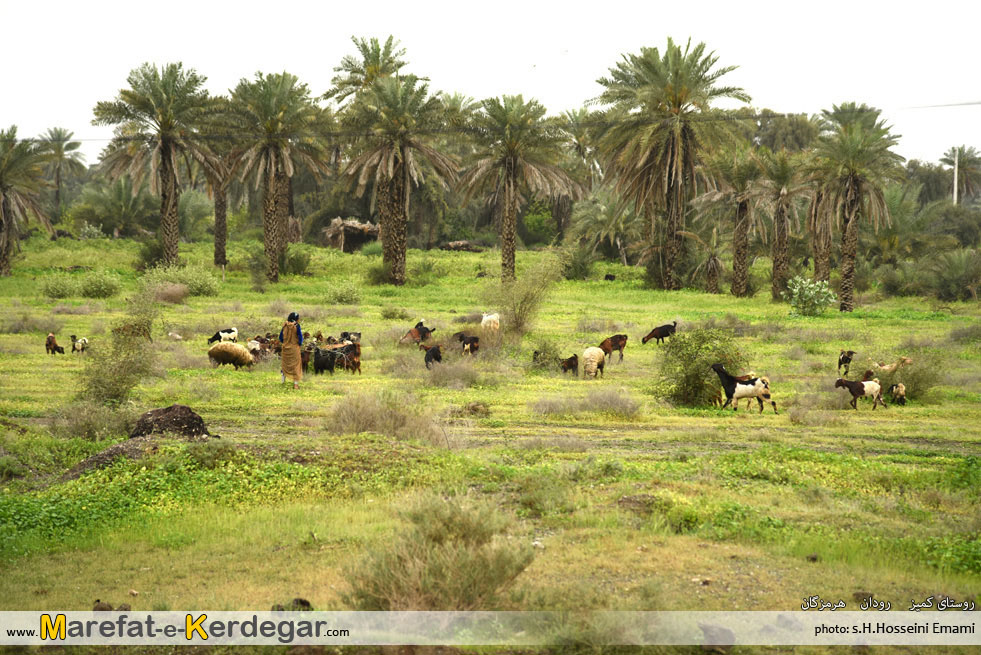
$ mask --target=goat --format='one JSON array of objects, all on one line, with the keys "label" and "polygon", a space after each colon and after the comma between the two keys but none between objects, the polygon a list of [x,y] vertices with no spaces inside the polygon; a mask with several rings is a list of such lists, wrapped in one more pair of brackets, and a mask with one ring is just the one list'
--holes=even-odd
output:
[{"label": "goat", "polygon": [[849,367],[852,360],[857,351],[845,350],[841,350],[838,361],[838,371],[840,375],[842,367],[844,367],[844,377],[848,377]]},{"label": "goat", "polygon": [[482,314],[481,327],[487,330],[492,330],[496,331],[500,329],[500,320],[499,313],[487,314]]},{"label": "goat", "polygon": [[333,350],[316,348],[314,352],[314,373],[318,375],[324,371],[333,374],[337,358],[338,353]]},{"label": "goat", "polygon": [[404,344],[411,341],[418,344],[429,339],[436,328],[431,329],[424,326],[419,322],[416,326],[412,328],[400,339],[399,344]]},{"label": "goat", "polygon": [[430,369],[433,363],[442,363],[441,350],[439,345],[435,345],[426,349],[425,362],[426,368]]},{"label": "goat", "polygon": [[57,354],[55,353],[65,354],[64,348],[57,344],[55,335],[53,333],[49,333],[46,338],[45,346],[47,354]]},{"label": "goat", "polygon": [[351,332],[345,331],[340,333],[340,341],[349,341],[353,343],[360,343],[361,337],[361,332]]},{"label": "goat", "polygon": [[607,274],[603,277],[605,281],[614,281],[616,280],[616,276],[612,274]]},{"label": "goat", "polygon": [[906,405],[906,386],[902,383],[898,383],[890,386],[887,393],[889,393],[893,401],[894,402],[900,405]]},{"label": "goat", "polygon": [[348,342],[335,345],[326,349],[335,353],[335,363],[345,370],[348,370],[352,375],[356,372],[361,374],[360,360],[361,354],[361,347],[360,343],[354,343]]},{"label": "goat", "polygon": [[718,375],[727,399],[722,406],[722,410],[731,403],[734,411],[738,410],[736,401],[742,398],[756,398],[759,404],[760,413],[763,414],[765,398],[772,406],[776,415],[778,413],[776,403],[772,400],[768,383],[762,378],[751,378],[745,381],[739,381],[725,370],[724,366],[720,362],[710,366]]},{"label": "goat", "polygon": [[656,339],[656,343],[662,343],[664,339],[675,334],[676,331],[677,321],[673,321],[673,323],[656,327],[646,336],[642,340],[642,344],[645,344],[652,339]]},{"label": "goat", "polygon": [[475,336],[468,336],[463,332],[457,332],[452,335],[452,338],[456,339],[461,343],[462,353],[472,355],[477,353],[479,349],[479,337]]},{"label": "goat", "polygon": [[560,364],[563,374],[570,371],[577,377],[579,368],[578,363],[578,355],[575,354],[565,360],[561,360]]},{"label": "goat", "polygon": [[623,353],[628,337],[624,334],[616,334],[606,339],[598,346],[612,362],[612,353],[615,351],[619,351],[619,362],[622,363],[623,357]]},{"label": "goat", "polygon": [[86,338],[77,339],[76,335],[71,335],[70,337],[72,341],[72,347],[71,352],[73,353],[77,352],[80,353],[84,353],[88,345],[88,339]]},{"label": "goat", "polygon": [[907,365],[912,364],[913,360],[911,358],[903,356],[899,358],[896,362],[887,365],[886,363],[871,361],[871,369],[881,373],[893,373],[897,370]]},{"label": "goat", "polygon": [[217,331],[213,336],[208,339],[207,343],[211,344],[215,342],[237,342],[238,333],[237,328],[231,327],[233,328],[228,328]]},{"label": "goat", "polygon": [[885,408],[887,406],[882,398],[881,386],[877,378],[869,381],[849,381],[842,378],[838,378],[835,384],[835,388],[844,388],[848,389],[852,396],[850,404],[857,412],[857,402],[858,398],[865,396],[873,398],[873,409],[874,411],[880,402]]}]

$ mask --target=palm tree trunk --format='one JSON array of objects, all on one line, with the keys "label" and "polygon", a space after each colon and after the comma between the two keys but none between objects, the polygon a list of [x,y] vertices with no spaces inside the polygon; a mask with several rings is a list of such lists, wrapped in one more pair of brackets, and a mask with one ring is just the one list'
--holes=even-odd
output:
[{"label": "palm tree trunk", "polygon": [[567,195],[561,195],[556,198],[552,206],[552,216],[555,221],[558,234],[559,243],[563,240],[572,214],[574,204],[572,198]]},{"label": "palm tree trunk", "polygon": [[858,242],[858,218],[857,214],[858,201],[848,203],[846,210],[847,214],[843,237],[841,265],[840,312],[850,312],[854,310],[854,281]]},{"label": "palm tree trunk", "polygon": [[278,282],[279,268],[278,245],[280,237],[278,233],[279,229],[276,201],[277,192],[275,176],[266,176],[263,200],[263,212],[264,246],[267,263],[267,277],[270,282]]},{"label": "palm tree trunk", "polygon": [[55,167],[55,194],[54,198],[55,202],[55,218],[57,222],[60,222],[61,216],[61,168],[60,164]]},{"label": "palm tree trunk", "polygon": [[514,177],[513,163],[509,162],[505,175],[504,205],[501,220],[501,241],[502,259],[501,270],[502,282],[510,282],[516,280],[515,267],[515,253],[516,247],[515,242],[517,207],[517,197],[514,187]]},{"label": "palm tree trunk", "polygon": [[748,231],[749,223],[748,219],[749,203],[745,200],[740,200],[736,207],[733,237],[733,279],[730,293],[737,297],[747,296],[748,276]]},{"label": "palm tree trunk", "polygon": [[390,250],[391,254],[391,280],[394,285],[400,286],[405,284],[406,274],[407,227],[408,219],[406,212],[407,205],[406,195],[409,191],[407,182],[404,174],[408,170],[403,166],[395,172],[389,188],[389,199],[392,211],[390,218],[388,237],[391,244]]},{"label": "palm tree trunk", "polygon": [[0,203],[0,276],[7,277],[11,275],[11,257],[13,250],[13,240],[15,236],[12,223],[13,219],[9,198],[4,194]]},{"label": "palm tree trunk", "polygon": [[830,232],[823,232],[814,236],[814,279],[817,281],[823,281],[828,282],[830,279],[830,262],[832,245],[832,241]]},{"label": "palm tree trunk", "polygon": [[668,200],[665,240],[665,265],[664,288],[668,290],[680,289],[680,281],[675,273],[675,268],[678,262],[682,247],[682,239],[678,233],[683,227],[683,212],[682,191],[677,180],[673,180],[669,191]]},{"label": "palm tree trunk", "polygon": [[179,237],[180,233],[178,211],[179,192],[177,188],[176,172],[172,165],[170,148],[165,146],[162,150],[160,170],[161,182],[161,219],[160,232],[163,249],[163,264],[167,266],[176,265],[178,261],[179,249]]},{"label": "palm tree trunk", "polygon": [[219,266],[225,266],[227,263],[226,253],[227,231],[227,191],[223,188],[218,188],[216,185],[214,192],[214,213],[215,217],[214,234],[214,265]]},{"label": "palm tree trunk", "polygon": [[775,236],[772,248],[772,265],[771,296],[773,300],[777,301],[781,299],[781,293],[786,290],[786,281],[789,267],[788,238],[786,215],[787,208],[779,204],[774,214],[774,222]]},{"label": "palm tree trunk", "polygon": [[277,257],[281,256],[286,250],[286,245],[288,240],[289,220],[289,178],[284,171],[277,171],[275,176],[276,188],[276,194],[275,198],[276,206],[276,218],[278,225]]},{"label": "palm tree trunk", "polygon": [[707,273],[707,290],[709,293],[716,294],[720,293],[718,275],[717,269],[709,265]]}]

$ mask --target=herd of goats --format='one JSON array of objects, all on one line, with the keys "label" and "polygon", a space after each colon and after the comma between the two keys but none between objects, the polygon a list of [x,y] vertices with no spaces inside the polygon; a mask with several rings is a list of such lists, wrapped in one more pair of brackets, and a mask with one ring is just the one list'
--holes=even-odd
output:
[{"label": "herd of goats", "polygon": [[[306,372],[312,362],[314,374],[333,373],[337,369],[361,374],[361,333],[344,331],[337,337],[303,333],[305,345],[301,350],[301,368]],[[272,332],[249,339],[244,346],[238,343],[238,330],[233,327],[220,330],[208,339],[209,347],[208,355],[213,367],[229,364],[236,368],[248,367],[282,352],[282,343]],[[848,380],[849,368],[856,353],[850,350],[841,350],[838,361],[838,377],[834,388],[846,388],[852,396],[850,404],[856,411],[858,398],[867,397],[873,400],[873,411],[879,404],[886,405],[878,374],[891,374],[913,362],[909,357],[902,357],[892,364],[871,361],[861,380]],[[735,412],[739,400],[746,399],[750,408],[753,398],[758,402],[760,414],[764,412],[764,401],[770,404],[777,414],[776,404],[771,398],[769,378],[751,372],[740,376],[732,376],[721,363],[711,365],[722,385],[712,403],[724,409],[731,404]],[[613,353],[618,352],[621,363],[628,338],[627,334],[617,334],[603,340],[598,347],[587,347],[581,357],[584,378],[602,376],[607,358],[612,362]],[[399,344],[415,344],[425,353],[424,360],[427,370],[442,363],[442,344],[430,344],[435,329],[424,326],[424,321],[420,321],[399,340]],[[462,331],[453,334],[452,339],[458,343],[462,355],[475,356],[480,350],[480,336]],[[676,333],[677,321],[654,328],[641,340],[644,344],[652,340],[659,344]],[[500,328],[499,314],[482,314],[481,327],[484,334],[496,334]],[[575,354],[558,362],[560,372],[579,376],[580,357]],[[906,405],[906,391],[904,383],[890,385],[887,392],[896,404]],[[152,341],[147,327],[123,326],[114,331]],[[64,348],[58,345],[55,334],[49,332],[45,345],[48,354],[65,354]],[[88,339],[71,335],[73,353],[83,354],[89,345]],[[544,364],[544,356],[535,350],[532,360],[537,364]],[[168,337],[181,341],[181,335],[171,332]]]}]

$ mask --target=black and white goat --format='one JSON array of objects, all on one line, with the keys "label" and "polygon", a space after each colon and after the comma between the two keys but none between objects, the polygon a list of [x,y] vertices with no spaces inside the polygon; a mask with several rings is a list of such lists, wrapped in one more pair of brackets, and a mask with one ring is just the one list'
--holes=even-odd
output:
[{"label": "black and white goat", "polygon": [[881,386],[878,379],[866,381],[849,381],[838,377],[835,384],[835,388],[844,388],[848,389],[852,396],[850,404],[857,411],[857,401],[859,397],[867,396],[873,398],[873,411],[881,403],[883,407],[886,407],[882,394]]},{"label": "black and white goat", "polygon": [[840,375],[842,367],[844,367],[844,376],[847,377],[849,371],[849,367],[856,352],[857,351],[845,350],[841,350],[838,361],[838,371]]},{"label": "black and white goat", "polygon": [[727,399],[722,406],[722,410],[731,403],[735,412],[737,408],[737,400],[744,398],[756,398],[759,404],[760,413],[762,414],[764,409],[764,399],[772,405],[775,414],[778,414],[775,402],[771,398],[769,386],[764,378],[755,377],[745,381],[741,381],[727,372],[721,363],[717,363],[710,366],[718,375]]},{"label": "black and white goat", "polygon": [[237,328],[233,327],[220,330],[207,340],[209,344],[216,342],[237,342],[238,333]]}]

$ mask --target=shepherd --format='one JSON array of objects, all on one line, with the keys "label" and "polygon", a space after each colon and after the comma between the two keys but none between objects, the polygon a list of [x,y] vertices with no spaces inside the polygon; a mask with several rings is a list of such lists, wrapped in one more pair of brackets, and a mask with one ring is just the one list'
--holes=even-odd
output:
[{"label": "shepherd", "polygon": [[282,380],[284,384],[288,376],[293,382],[293,388],[298,389],[302,374],[301,347],[303,343],[303,333],[299,321],[299,315],[295,312],[291,312],[287,318],[287,322],[283,325],[279,337],[282,346],[281,359]]}]

